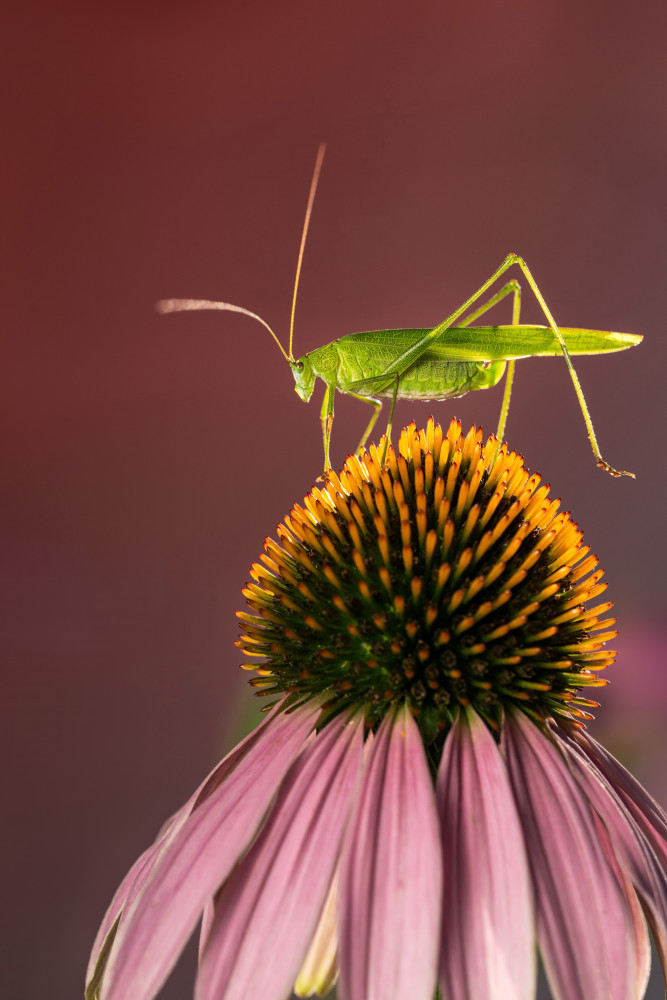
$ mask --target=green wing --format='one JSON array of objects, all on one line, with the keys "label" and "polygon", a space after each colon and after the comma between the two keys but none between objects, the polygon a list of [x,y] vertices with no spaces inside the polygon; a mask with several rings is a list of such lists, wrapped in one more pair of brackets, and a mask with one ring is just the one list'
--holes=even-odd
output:
[{"label": "green wing", "polygon": [[[476,361],[511,360],[534,356],[556,356],[562,354],[560,346],[550,327],[533,325],[450,327],[428,345],[429,355],[443,360]],[[344,336],[335,342],[339,355],[357,356],[371,352],[377,366],[381,358],[388,363],[423,338],[429,329],[399,329],[362,332]],[[638,335],[608,331],[601,331],[561,327],[560,331],[571,355],[591,355],[621,351],[640,343],[643,338]],[[377,381],[372,377],[363,381]]]}]

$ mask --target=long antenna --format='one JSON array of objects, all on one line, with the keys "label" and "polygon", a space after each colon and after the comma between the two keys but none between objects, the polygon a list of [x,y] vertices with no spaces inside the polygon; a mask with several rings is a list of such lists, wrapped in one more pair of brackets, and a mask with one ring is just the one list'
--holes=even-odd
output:
[{"label": "long antenna", "polygon": [[164,313],[197,310],[214,310],[231,311],[245,315],[256,320],[264,326],[275,340],[281,352],[287,361],[293,360],[286,353],[278,337],[266,322],[258,315],[242,307],[228,303],[208,300],[181,299],[158,300],[155,307],[159,313]]},{"label": "long antenna", "polygon": [[289,346],[289,360],[293,360],[293,337],[296,299],[304,251],[313,204],[326,147],[323,141],[319,146],[312,180],[310,189],[298,259],[293,295],[290,323]]}]

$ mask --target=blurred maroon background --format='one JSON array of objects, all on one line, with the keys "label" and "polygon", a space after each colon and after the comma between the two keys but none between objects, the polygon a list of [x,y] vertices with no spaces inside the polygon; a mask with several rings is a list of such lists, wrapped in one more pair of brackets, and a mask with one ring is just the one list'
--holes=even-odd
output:
[{"label": "blurred maroon background", "polygon": [[[560,323],[644,333],[639,350],[577,362],[604,456],[638,478],[615,481],[596,469],[564,363],[550,359],[520,362],[507,436],[575,514],[605,569],[622,627],[620,662],[593,727],[667,803],[664,644],[664,420],[667,131],[664,4],[603,2],[353,3],[134,2],[15,6],[4,40],[2,266],[3,597],[4,929],[6,995],[57,1000],[80,995],[87,954],[103,910],[129,864],[249,720],[248,700],[233,641],[241,587],[266,535],[320,473],[319,397],[306,409],[276,348],[262,328],[234,315],[156,316],[154,300],[172,296],[223,298],[258,311],[285,338],[298,243],[317,143],[329,141],[302,277],[294,344],[298,354],[356,329],[436,324],[486,278],[511,249],[524,255]],[[456,416],[494,430],[502,395],[500,388],[448,404],[398,406],[398,422]],[[337,396],[334,465],[355,445],[369,413],[360,403]],[[165,996],[188,996],[190,968],[165,989]],[[524,318],[539,320],[538,310],[525,294]]]}]

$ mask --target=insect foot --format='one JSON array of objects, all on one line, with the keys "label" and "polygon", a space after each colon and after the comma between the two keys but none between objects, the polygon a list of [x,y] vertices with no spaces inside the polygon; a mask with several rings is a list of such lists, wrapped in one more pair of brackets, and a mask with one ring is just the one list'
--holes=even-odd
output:
[{"label": "insect foot", "polygon": [[636,478],[635,474],[631,472],[623,470],[617,470],[612,467],[602,459],[598,459],[597,466],[607,472],[615,478],[619,478],[622,476],[627,476],[634,479]]}]

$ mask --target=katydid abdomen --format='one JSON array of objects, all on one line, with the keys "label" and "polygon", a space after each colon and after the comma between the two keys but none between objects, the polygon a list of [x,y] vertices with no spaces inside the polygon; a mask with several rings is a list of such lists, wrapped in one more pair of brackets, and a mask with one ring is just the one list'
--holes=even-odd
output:
[{"label": "katydid abdomen", "polygon": [[[506,361],[480,362],[443,359],[436,351],[428,350],[398,376],[397,398],[408,400],[426,400],[441,401],[461,396],[470,391],[490,387],[496,384],[502,376],[506,365]],[[384,359],[380,356],[365,359],[367,364],[363,364],[363,359],[339,351],[339,364],[336,374],[335,386],[342,392],[352,392],[358,395],[380,398],[391,398],[394,394],[396,376],[388,375],[379,381],[376,374]]]}]

